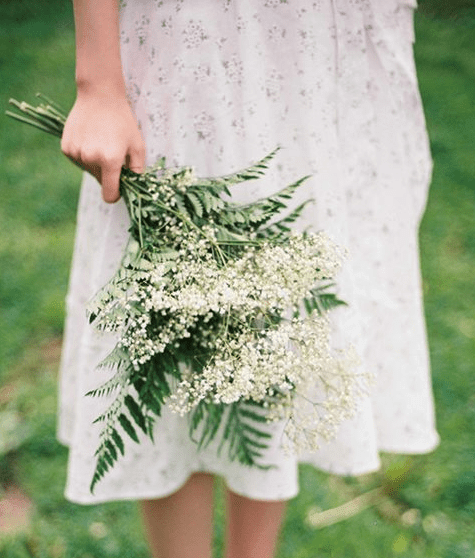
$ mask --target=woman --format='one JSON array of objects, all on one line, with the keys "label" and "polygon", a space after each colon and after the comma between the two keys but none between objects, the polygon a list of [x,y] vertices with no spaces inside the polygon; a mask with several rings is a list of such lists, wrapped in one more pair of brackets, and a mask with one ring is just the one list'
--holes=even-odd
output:
[{"label": "woman", "polygon": [[158,421],[155,445],[145,440],[138,446],[127,448],[125,456],[99,484],[93,496],[88,491],[98,433],[92,423],[105,402],[83,397],[101,381],[94,368],[113,345],[113,340],[97,336],[86,326],[84,304],[110,277],[119,263],[128,228],[126,210],[119,200],[118,181],[122,164],[138,172],[162,154],[171,165],[194,165],[198,175],[217,175],[246,166],[279,145],[283,148],[269,176],[239,194],[240,200],[257,197],[304,175],[312,175],[300,197],[314,196],[318,202],[302,216],[299,226],[325,230],[350,251],[338,284],[349,308],[341,311],[334,329],[337,344],[355,343],[366,369],[378,374],[372,398],[364,402],[356,418],[343,424],[335,441],[300,459],[337,474],[361,474],[379,468],[378,450],[411,453],[429,452],[437,445],[422,305],[416,230],[424,207],[432,169],[412,54],[414,1],[406,0],[165,0],[127,0],[118,8],[116,0],[74,0],[77,52],[77,99],[66,124],[62,142],[63,152],[91,172],[103,188],[86,176],[81,196],[62,365],[60,439],[70,446],[67,498],[84,503],[130,498],[140,499],[153,557],[210,557],[213,473],[223,476],[227,485],[227,518],[226,558],[269,558],[273,556],[286,500],[298,494],[297,459],[282,453],[277,430],[265,460],[277,466],[266,472],[218,459],[213,448],[199,452],[187,435],[186,420],[168,412]]}]

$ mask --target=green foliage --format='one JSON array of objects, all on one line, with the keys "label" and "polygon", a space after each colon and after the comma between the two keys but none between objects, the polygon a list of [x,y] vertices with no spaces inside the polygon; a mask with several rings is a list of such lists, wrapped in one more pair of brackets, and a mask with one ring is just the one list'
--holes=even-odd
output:
[{"label": "green foliage", "polygon": [[[167,371],[177,376],[177,366],[175,360],[169,355],[158,355],[143,365],[139,373],[133,368],[125,353],[120,354],[120,350],[116,347],[103,363],[112,364],[116,369],[114,376],[99,387],[87,393],[88,396],[96,396],[109,395],[113,390],[117,392],[116,397],[103,414],[98,417],[95,421],[103,424],[100,434],[100,443],[96,453],[96,465],[90,487],[92,493],[97,484],[126,450],[123,439],[117,428],[119,424],[126,436],[138,444],[140,441],[136,427],[153,440],[154,417],[160,416],[165,399],[171,392],[166,375]],[[129,386],[133,386],[135,390],[135,397],[130,393]]]},{"label": "green foliage", "polygon": [[335,308],[342,305],[346,305],[346,303],[338,298],[331,290],[335,288],[334,283],[329,283],[321,285],[309,290],[312,296],[304,299],[305,310],[310,314],[315,311],[322,315]]},{"label": "green foliage", "polygon": [[230,189],[238,184],[261,177],[278,150],[275,150],[250,167],[232,174],[215,178],[197,179],[192,183],[188,183],[185,190],[172,186],[184,179],[189,169],[178,169],[164,179],[157,172],[165,169],[163,159],[143,174],[138,175],[127,169],[123,169],[121,191],[127,205],[132,222],[131,234],[142,247],[149,245],[148,238],[156,239],[157,219],[154,215],[156,202],[150,203],[147,198],[148,184],[165,180],[174,189],[173,196],[178,212],[163,203],[161,210],[181,219],[185,225],[191,223],[200,228],[212,221],[216,232],[216,237],[219,244],[228,248],[250,245],[249,234],[255,232],[257,240],[285,238],[285,234],[290,231],[289,225],[297,220],[306,205],[313,200],[308,200],[292,210],[288,215],[276,220],[268,227],[263,226],[286,208],[294,193],[308,177],[303,177],[294,183],[271,195],[248,204],[237,204],[222,198],[223,194],[230,195]]},{"label": "green foliage", "polygon": [[262,427],[257,426],[262,422],[262,416],[255,412],[246,410],[246,405],[257,405],[252,401],[246,401],[233,404],[229,408],[227,421],[225,425],[222,444],[228,443],[229,447],[229,456],[231,460],[237,459],[241,463],[248,466],[256,466],[261,469],[268,469],[269,466],[259,463],[258,459],[262,457],[262,450],[268,449],[265,440],[271,438],[271,434]]},{"label": "green foliage", "polygon": [[218,447],[219,454],[226,445],[228,449],[228,456],[230,461],[237,460],[244,465],[265,470],[269,469],[268,465],[263,464],[259,461],[267,447],[266,441],[270,439],[271,435],[268,431],[268,426],[266,417],[262,410],[262,405],[252,400],[235,402],[229,405],[220,404],[210,405],[202,401],[191,411],[190,424],[190,437],[195,440],[199,448],[207,447],[215,440],[221,427],[221,440]]}]

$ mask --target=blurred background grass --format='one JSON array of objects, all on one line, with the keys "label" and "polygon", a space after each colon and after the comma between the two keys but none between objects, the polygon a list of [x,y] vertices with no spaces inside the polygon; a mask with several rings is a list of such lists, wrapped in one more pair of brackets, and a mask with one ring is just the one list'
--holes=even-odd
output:
[{"label": "blurred background grass", "polygon": [[[436,558],[473,558],[475,554],[475,345],[475,81],[475,10],[473,2],[424,0],[416,16],[416,58],[435,165],[428,208],[421,227],[422,263],[438,428],[443,441],[437,451],[425,456],[383,456],[384,466],[380,472],[356,478],[339,478],[302,466],[300,496],[290,503],[281,541],[280,558],[379,558],[383,557]],[[146,558],[146,550],[134,503],[78,506],[63,500],[67,453],[55,440],[56,382],[68,271],[72,250],[76,207],[81,173],[62,156],[55,139],[2,118],[0,142],[0,553],[5,558],[41,557],[48,558]],[[71,5],[63,0],[2,0],[0,7],[0,107],[6,108],[9,97],[33,101],[32,94],[40,90],[68,108],[74,101],[74,41]],[[345,521],[320,529],[311,528],[305,520],[310,509],[336,507],[376,487],[381,489],[373,505]],[[221,491],[217,491],[216,550],[221,549],[223,526]]]}]

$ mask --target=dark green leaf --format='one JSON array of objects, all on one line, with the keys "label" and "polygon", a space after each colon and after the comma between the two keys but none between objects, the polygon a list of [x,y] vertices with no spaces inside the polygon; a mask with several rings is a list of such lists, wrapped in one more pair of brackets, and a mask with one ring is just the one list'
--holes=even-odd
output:
[{"label": "dark green leaf", "polygon": [[104,444],[106,448],[110,454],[114,462],[115,460],[116,462],[118,455],[116,449],[116,448],[112,442],[111,443],[110,439],[106,439],[104,443]]},{"label": "dark green leaf", "polygon": [[134,428],[133,427],[131,423],[125,414],[121,413],[118,417],[119,422],[124,430],[129,436],[129,437],[137,443],[139,443],[139,440]]},{"label": "dark green leaf", "polygon": [[124,402],[136,424],[138,425],[145,434],[147,433],[145,418],[139,406],[131,395],[127,394],[124,399]]},{"label": "dark green leaf", "polygon": [[124,455],[124,444],[122,439],[115,428],[111,430],[111,436],[116,446],[119,450],[122,455]]},{"label": "dark green leaf", "polygon": [[249,409],[241,408],[240,407],[239,412],[240,417],[248,418],[254,421],[261,422],[267,422],[267,419],[265,415],[266,414],[258,413]]}]

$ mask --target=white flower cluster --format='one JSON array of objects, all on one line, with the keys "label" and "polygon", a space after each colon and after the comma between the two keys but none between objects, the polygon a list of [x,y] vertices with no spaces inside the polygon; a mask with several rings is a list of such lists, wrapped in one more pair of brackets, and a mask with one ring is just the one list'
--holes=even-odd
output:
[{"label": "white flower cluster", "polygon": [[[293,234],[287,244],[281,246],[264,243],[259,247],[246,249],[240,258],[221,265],[210,254],[208,242],[204,239],[198,240],[190,233],[190,239],[169,265],[158,265],[140,273],[131,274],[128,278],[121,275],[109,289],[109,297],[94,311],[99,315],[94,324],[99,329],[119,332],[121,345],[128,348],[132,362],[137,365],[142,364],[157,353],[163,352],[167,346],[188,337],[200,320],[202,331],[193,333],[207,339],[204,323],[222,321],[223,331],[214,341],[208,339],[206,345],[229,339],[224,334],[227,328],[230,338],[234,338],[237,324],[244,324],[253,336],[260,329],[256,321],[260,317],[265,320],[269,313],[282,315],[311,293],[309,289],[323,280],[333,278],[339,266],[335,246],[321,233],[304,236]],[[229,332],[230,324],[234,329]]]},{"label": "white flower cluster", "polygon": [[317,450],[321,441],[332,438],[341,422],[354,414],[359,399],[367,394],[371,379],[367,374],[356,374],[355,370],[360,362],[352,349],[343,354],[334,355],[329,346],[330,327],[326,317],[314,314],[304,320],[296,318],[281,322],[274,330],[265,330],[257,338],[245,332],[227,346],[223,346],[219,356],[197,376],[191,371],[184,377],[171,397],[170,408],[183,415],[191,410],[203,399],[213,403],[231,403],[251,399],[262,403],[268,421],[284,420],[285,449],[294,453]]},{"label": "white flower cluster", "polygon": [[[100,299],[102,306],[96,308],[95,327],[118,332],[120,346],[126,349],[135,371],[155,355],[168,351],[178,355],[185,341],[193,343],[194,359],[182,372],[181,379],[169,400],[170,409],[181,414],[189,412],[201,401],[217,404],[249,400],[260,402],[267,410],[269,420],[286,419],[286,433],[291,446],[298,449],[315,448],[320,437],[327,438],[334,429],[353,409],[355,401],[354,359],[334,358],[329,347],[329,327],[327,317],[315,311],[307,317],[296,311],[314,287],[334,277],[340,266],[338,249],[323,233],[299,234],[290,232],[284,245],[264,241],[257,247],[246,247],[237,259],[214,258],[214,230],[210,225],[200,237],[192,231],[182,238],[180,249],[169,262],[152,265],[145,261],[141,271],[119,277],[109,289],[109,297]],[[297,406],[296,398],[304,399]]]},{"label": "white flower cluster", "polygon": [[[177,403],[172,407],[183,414],[195,406],[197,402],[208,397],[215,403],[224,403],[228,404],[244,399],[267,402],[268,398],[276,393],[287,394],[303,381],[310,359],[312,367],[323,362],[328,356],[328,334],[327,319],[314,316],[307,320],[293,319],[289,321],[282,320],[274,329],[269,329],[256,333],[245,331],[223,347],[218,356],[214,358],[211,364],[205,367],[199,376],[192,374],[181,382],[172,398]],[[302,347],[310,342],[311,349],[304,351]]]}]

